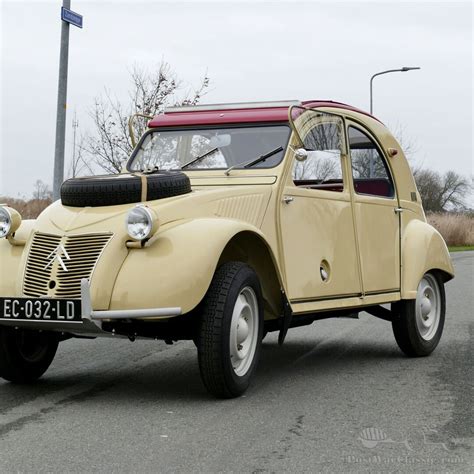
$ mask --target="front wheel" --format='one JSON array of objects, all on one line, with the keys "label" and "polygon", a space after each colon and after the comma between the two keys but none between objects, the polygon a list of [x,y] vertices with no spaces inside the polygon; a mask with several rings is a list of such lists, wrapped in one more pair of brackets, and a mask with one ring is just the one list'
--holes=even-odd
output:
[{"label": "front wheel", "polygon": [[34,381],[41,377],[49,367],[53,360],[57,350],[59,341],[57,336],[53,333],[3,327],[0,330],[0,377],[8,381],[15,383],[29,383]]},{"label": "front wheel", "polygon": [[438,273],[427,272],[418,285],[416,300],[403,300],[396,303],[392,306],[393,313],[398,315],[392,323],[394,335],[399,347],[406,355],[413,357],[427,356],[435,349],[440,340],[444,326],[446,306],[444,284]]},{"label": "front wheel", "polygon": [[253,269],[241,262],[230,262],[222,265],[216,272],[204,301],[199,337],[197,342],[199,365],[202,379],[205,386],[210,393],[219,398],[231,398],[239,396],[245,392],[249,385],[256,368],[259,356],[263,327],[263,313],[261,287],[257,276]]}]

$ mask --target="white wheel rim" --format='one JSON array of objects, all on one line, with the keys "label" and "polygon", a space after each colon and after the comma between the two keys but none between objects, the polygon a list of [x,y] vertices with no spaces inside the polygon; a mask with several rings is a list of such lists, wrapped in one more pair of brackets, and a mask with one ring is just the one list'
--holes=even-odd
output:
[{"label": "white wheel rim", "polygon": [[440,323],[441,305],[441,296],[437,281],[431,274],[426,274],[422,279],[418,287],[416,302],[416,322],[419,334],[424,340],[429,341],[435,336]]},{"label": "white wheel rim", "polygon": [[243,376],[247,373],[251,366],[255,355],[258,339],[259,323],[257,298],[254,291],[251,287],[246,287],[241,290],[236,300],[233,311],[230,332],[230,356],[233,369],[236,375]]}]

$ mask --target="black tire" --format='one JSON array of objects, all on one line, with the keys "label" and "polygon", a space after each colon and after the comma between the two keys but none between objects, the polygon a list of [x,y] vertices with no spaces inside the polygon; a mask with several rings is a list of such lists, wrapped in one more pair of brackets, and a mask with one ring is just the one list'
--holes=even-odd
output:
[{"label": "black tire", "polygon": [[57,350],[59,341],[58,337],[53,333],[35,331],[31,330],[17,329],[2,327],[0,330],[0,377],[11,382],[21,384],[30,383],[41,377],[49,367],[53,360]]},{"label": "black tire", "polygon": [[439,309],[440,307],[439,322],[437,328],[429,339],[423,338],[419,329],[417,322],[416,310],[417,300],[402,300],[396,303],[392,304],[392,311],[394,312],[395,318],[392,323],[393,332],[397,343],[399,347],[407,356],[414,357],[419,357],[426,356],[432,353],[437,346],[440,340],[443,331],[445,319],[446,303],[444,284],[438,273],[432,273],[428,272],[424,277],[429,277],[433,284],[437,285],[439,292]]},{"label": "black tire", "polygon": [[[255,372],[259,359],[263,326],[263,307],[261,289],[257,275],[251,267],[239,262],[230,262],[222,265],[216,272],[204,300],[199,337],[197,341],[199,366],[202,379],[206,388],[210,393],[219,398],[233,398],[242,395],[247,389]],[[249,367],[245,374],[239,375],[235,372],[231,359],[230,339],[232,316],[237,297],[249,287],[253,290],[258,306],[258,315],[254,318],[258,323],[255,345],[255,351]]]},{"label": "black tire", "polygon": [[[93,207],[115,205],[141,202],[142,192],[142,181],[140,176],[126,175],[111,175],[69,179],[62,184],[61,191],[61,198],[63,205],[74,207]],[[191,192],[190,180],[184,173],[177,171],[162,171],[147,175],[147,201],[156,200],[185,194]]]}]

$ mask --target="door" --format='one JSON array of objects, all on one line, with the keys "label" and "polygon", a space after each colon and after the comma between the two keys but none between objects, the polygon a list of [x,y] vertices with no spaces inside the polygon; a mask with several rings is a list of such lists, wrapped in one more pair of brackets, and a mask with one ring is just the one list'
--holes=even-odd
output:
[{"label": "door", "polygon": [[348,133],[354,193],[355,222],[359,246],[363,290],[365,294],[394,291],[398,291],[400,287],[400,240],[398,202],[396,191],[387,160],[378,144],[368,131],[355,124],[349,124]]},{"label": "door", "polygon": [[296,153],[292,165],[292,172],[283,191],[280,214],[281,233],[288,297],[292,303],[306,302],[360,295],[361,289],[350,189],[348,177],[349,172],[348,159],[345,149],[344,121],[338,116],[305,109],[295,108],[293,124],[307,153]]}]

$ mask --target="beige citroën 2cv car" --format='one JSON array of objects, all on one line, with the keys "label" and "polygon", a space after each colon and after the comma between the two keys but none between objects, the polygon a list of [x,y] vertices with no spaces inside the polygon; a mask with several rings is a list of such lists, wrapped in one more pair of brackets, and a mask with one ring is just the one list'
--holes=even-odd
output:
[{"label": "beige citro\u00ebn 2cv car", "polygon": [[166,341],[193,340],[197,347],[201,378],[208,391],[218,397],[234,397],[243,394],[256,370],[262,340],[269,331],[277,331],[282,344],[289,329],[325,318],[356,317],[361,310],[390,322],[398,345],[407,356],[429,355],[440,341],[445,317],[444,283],[455,276],[449,254],[441,235],[426,222],[419,193],[401,147],[383,124],[371,115],[344,104],[326,101],[287,102],[228,104],[171,108],[152,118],[121,174],[68,179],[61,188],[61,199],[49,206],[36,220],[22,220],[18,212],[6,206],[0,206],[0,376],[14,383],[29,383],[40,377],[51,364],[59,343],[73,337],[153,338]]}]

